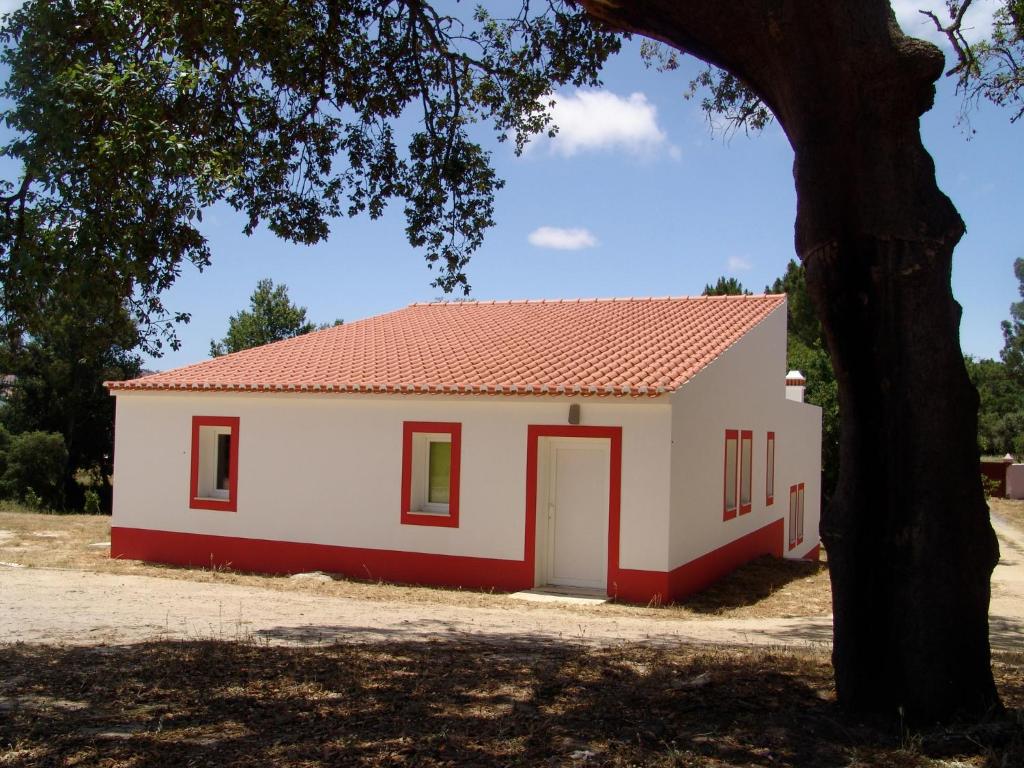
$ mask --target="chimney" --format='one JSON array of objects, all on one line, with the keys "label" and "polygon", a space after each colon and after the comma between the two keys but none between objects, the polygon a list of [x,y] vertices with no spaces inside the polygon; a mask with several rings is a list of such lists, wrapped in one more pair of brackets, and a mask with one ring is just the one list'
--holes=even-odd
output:
[{"label": "chimney", "polygon": [[804,397],[806,382],[805,378],[800,371],[792,370],[786,374],[786,398],[798,402],[804,402]]}]

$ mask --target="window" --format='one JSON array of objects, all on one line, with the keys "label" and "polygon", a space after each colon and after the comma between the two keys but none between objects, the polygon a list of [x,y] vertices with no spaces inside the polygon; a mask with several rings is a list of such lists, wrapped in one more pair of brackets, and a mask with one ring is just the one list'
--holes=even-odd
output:
[{"label": "window", "polygon": [[723,519],[728,520],[734,518],[737,513],[738,439],[739,435],[738,430],[726,430],[725,435],[724,499],[724,506]]},{"label": "window", "polygon": [[767,439],[766,470],[766,506],[773,506],[774,498],[775,453],[775,432],[767,432]]},{"label": "window", "polygon": [[791,550],[803,542],[804,536],[804,501],[805,487],[803,482],[790,487],[789,528],[789,549]]},{"label": "window", "polygon": [[458,527],[460,458],[461,450],[461,424],[446,422],[405,422],[403,426],[403,453],[401,503],[401,523],[406,524],[452,527]]},{"label": "window", "polygon": [[237,508],[239,417],[227,417],[193,416],[192,423],[190,489],[189,507],[195,509],[204,509],[235,512]]},{"label": "window", "polygon": [[752,508],[752,431],[743,430],[740,436],[740,503],[739,514],[745,514],[750,512]]},{"label": "window", "polygon": [[752,431],[727,429],[725,433],[725,450],[723,508],[723,519],[728,520],[751,511],[752,507]]}]

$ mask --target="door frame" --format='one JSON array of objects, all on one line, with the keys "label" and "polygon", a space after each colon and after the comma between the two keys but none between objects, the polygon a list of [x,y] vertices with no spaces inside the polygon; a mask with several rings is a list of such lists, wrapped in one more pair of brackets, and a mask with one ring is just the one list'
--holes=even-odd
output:
[{"label": "door frame", "polygon": [[622,428],[612,426],[550,425],[528,425],[527,451],[525,557],[528,572],[535,578],[536,570],[538,469],[539,440],[543,437],[582,438],[600,438],[609,440],[609,474],[608,531],[607,594],[614,594],[614,585],[619,581],[619,544],[620,536]]}]

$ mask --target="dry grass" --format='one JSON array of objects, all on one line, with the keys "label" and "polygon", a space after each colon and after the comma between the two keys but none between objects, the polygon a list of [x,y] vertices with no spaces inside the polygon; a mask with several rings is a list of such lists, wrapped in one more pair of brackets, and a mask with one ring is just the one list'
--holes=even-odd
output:
[{"label": "dry grass", "polygon": [[184,642],[73,649],[16,645],[0,648],[0,765],[13,767],[84,766],[282,766],[597,766],[896,766],[908,768],[1001,767],[1024,765],[1024,734],[1018,712],[1024,701],[1021,654],[997,658],[995,669],[1005,703],[1018,711],[995,726],[907,736],[896,721],[865,723],[842,716],[834,702],[830,667],[824,655],[767,651],[661,650],[631,646],[598,650],[569,645],[530,646],[457,643],[344,645],[316,649],[268,648],[243,643]]},{"label": "dry grass", "polygon": [[1024,532],[1024,500],[1016,500],[993,498],[989,498],[988,501],[990,512],[1023,532]]},{"label": "dry grass", "polygon": [[[109,558],[109,549],[92,545],[110,540],[110,518],[101,516],[35,514],[0,504],[0,561],[31,567],[64,568],[109,573],[143,575],[206,582],[231,583],[285,591],[297,591],[366,600],[507,608],[510,597],[478,591],[386,584],[339,578],[326,582],[235,572],[229,569],[184,568]],[[594,607],[562,606],[565,611],[599,612],[604,615],[656,616],[660,618],[754,618],[827,615],[832,610],[827,568],[820,564],[763,558],[743,568],[681,605],[657,606],[635,606],[611,603]],[[534,610],[538,604],[517,601],[517,609]]]}]

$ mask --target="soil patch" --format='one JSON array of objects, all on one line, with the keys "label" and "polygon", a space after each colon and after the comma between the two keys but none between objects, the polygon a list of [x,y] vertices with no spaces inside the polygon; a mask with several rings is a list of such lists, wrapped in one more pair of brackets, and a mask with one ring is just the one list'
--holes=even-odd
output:
[{"label": "soil patch", "polygon": [[[185,568],[110,558],[108,550],[94,544],[110,540],[110,518],[105,516],[40,514],[18,511],[0,505],[0,528],[10,536],[0,539],[0,561],[36,568],[66,568],[100,573],[141,575],[199,582],[243,585],[277,590],[375,601],[500,608],[508,606],[509,598],[503,594],[477,591],[368,582],[336,576],[326,579],[302,579],[237,572],[229,568]],[[563,611],[599,612],[603,615],[691,619],[698,618],[727,619],[828,616],[832,610],[827,564],[765,558],[745,566],[704,592],[680,604],[640,606],[610,603],[598,606],[562,606]],[[518,610],[533,610],[535,605],[518,601]]]}]

